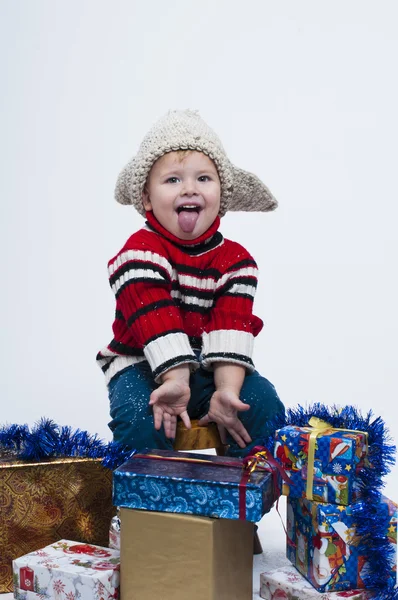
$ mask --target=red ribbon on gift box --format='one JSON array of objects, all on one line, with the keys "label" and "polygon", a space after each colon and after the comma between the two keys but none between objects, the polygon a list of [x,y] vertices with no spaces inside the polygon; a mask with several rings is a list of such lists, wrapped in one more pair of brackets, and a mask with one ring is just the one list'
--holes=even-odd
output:
[{"label": "red ribbon on gift box", "polygon": [[255,446],[251,451],[249,455],[239,461],[223,461],[220,458],[216,463],[205,459],[201,459],[184,457],[173,457],[161,456],[154,454],[135,454],[133,458],[139,458],[157,460],[173,461],[189,463],[208,464],[218,467],[231,467],[240,468],[243,470],[239,484],[239,519],[246,520],[246,490],[251,474],[255,471],[263,471],[271,473],[274,487],[274,499],[278,499],[280,492],[277,471],[285,482],[290,484],[291,481],[282,468],[265,447],[259,446]]}]

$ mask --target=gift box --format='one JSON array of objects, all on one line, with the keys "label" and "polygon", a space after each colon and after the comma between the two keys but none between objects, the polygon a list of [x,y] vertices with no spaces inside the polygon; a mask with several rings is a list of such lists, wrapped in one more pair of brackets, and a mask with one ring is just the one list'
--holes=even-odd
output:
[{"label": "gift box", "polygon": [[282,487],[282,494],[295,498],[306,497],[311,500],[342,505],[350,505],[358,495],[355,476],[365,463],[367,451],[367,436],[365,432],[338,430],[327,427],[320,429],[312,427],[287,426],[276,431],[274,455],[291,480],[290,484],[284,483]]},{"label": "gift box", "polygon": [[0,594],[12,590],[12,560],[29,552],[45,546],[62,538],[67,538],[107,546],[110,521],[115,512],[112,502],[112,472],[101,465],[100,460],[73,458],[58,459],[39,463],[29,463],[9,458],[0,458],[1,517],[0,538]]},{"label": "gift box", "polygon": [[347,597],[351,600],[366,600],[370,597],[365,590],[354,590],[339,592],[329,592],[321,594],[292,566],[287,566],[265,572],[260,575],[260,596],[265,600],[342,600]]},{"label": "gift box", "polygon": [[242,460],[234,458],[163,450],[150,450],[135,455],[120,467],[114,471],[114,488],[113,499],[116,506],[152,511],[182,513],[229,519],[244,519],[255,522],[260,520],[263,515],[270,510],[275,498],[275,488],[272,475],[268,472],[259,470],[252,472],[249,479]]},{"label": "gift box", "polygon": [[120,518],[119,513],[112,518],[109,531],[109,548],[120,550]]},{"label": "gift box", "polygon": [[120,568],[120,555],[119,551],[89,544],[82,544],[63,539],[38,551],[32,552],[13,561],[14,597],[18,600],[43,600],[43,598],[58,600],[106,600],[119,598]]},{"label": "gift box", "polygon": [[[294,499],[289,497],[287,501],[287,557],[318,591],[339,591],[365,587],[362,577],[366,572],[371,557],[372,547],[367,556],[361,555],[358,546],[355,519],[352,506],[319,503],[305,499]],[[385,536],[389,539],[396,562],[396,538],[397,504],[383,496],[377,508],[377,515],[386,525]],[[389,574],[391,586],[395,584],[396,578],[396,568]]]},{"label": "gift box", "polygon": [[[121,596],[124,600],[153,600],[157,598],[164,600],[198,600],[252,600],[253,539],[254,525],[248,521],[211,518],[189,515],[134,510],[122,508],[120,512],[122,532],[121,543]],[[131,564],[131,568],[124,567]]]}]

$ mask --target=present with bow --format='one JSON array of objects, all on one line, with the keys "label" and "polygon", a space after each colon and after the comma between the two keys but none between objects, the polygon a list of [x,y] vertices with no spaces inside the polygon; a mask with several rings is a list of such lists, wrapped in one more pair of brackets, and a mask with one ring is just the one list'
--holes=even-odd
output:
[{"label": "present with bow", "polygon": [[[371,508],[361,500],[349,506],[336,505],[289,497],[287,501],[287,557],[304,577],[320,592],[339,591],[365,588],[370,569],[383,553],[387,555],[389,566],[381,576],[385,577],[385,581],[376,583],[384,585],[386,589],[393,589],[396,579],[396,535],[397,505],[386,497],[382,496]],[[375,531],[377,546],[372,536]],[[363,529],[364,523],[367,531]]]},{"label": "present with bow", "polygon": [[258,447],[253,449],[252,454],[244,459],[164,450],[147,450],[134,456],[114,471],[113,498],[115,506],[153,511],[189,514],[230,519],[240,519],[256,522],[269,510],[280,494],[281,480],[289,481],[281,468],[265,448]]},{"label": "present with bow", "polygon": [[367,466],[368,432],[333,427],[325,421],[316,417],[312,417],[307,426],[288,425],[276,431],[275,436],[274,456],[289,477],[290,483],[283,482],[282,493],[293,498],[300,498],[305,497],[310,500],[345,505],[351,504],[358,496],[358,488],[356,480],[356,476],[363,467]]}]

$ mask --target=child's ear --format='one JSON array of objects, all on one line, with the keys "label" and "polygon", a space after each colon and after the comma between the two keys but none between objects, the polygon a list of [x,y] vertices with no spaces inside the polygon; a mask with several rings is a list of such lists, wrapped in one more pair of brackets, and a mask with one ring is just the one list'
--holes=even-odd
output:
[{"label": "child's ear", "polygon": [[151,202],[149,198],[149,193],[147,187],[145,186],[142,192],[142,202],[145,210],[148,211],[152,210],[152,207]]}]

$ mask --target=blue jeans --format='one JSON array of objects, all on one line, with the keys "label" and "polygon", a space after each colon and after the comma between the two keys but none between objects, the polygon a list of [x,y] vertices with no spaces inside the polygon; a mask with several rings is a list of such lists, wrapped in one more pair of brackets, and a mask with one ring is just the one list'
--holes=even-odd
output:
[{"label": "blue jeans", "polygon": [[[166,438],[163,427],[158,431],[154,428],[152,408],[148,405],[150,394],[158,386],[154,381],[151,370],[146,360],[126,369],[112,379],[109,384],[110,414],[112,419],[109,424],[114,440],[140,451],[145,448],[172,449],[172,440]],[[273,385],[256,371],[246,375],[240,394],[241,400],[250,405],[250,410],[238,413],[240,419],[252,439],[252,443],[241,449],[227,431],[228,455],[239,457],[246,455],[248,451],[271,433],[267,425],[278,413],[284,413],[284,407],[277,394]],[[213,373],[200,368],[191,374],[190,381],[191,396],[187,409],[190,418],[197,419],[207,414],[212,396],[215,390]]]}]

